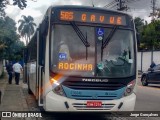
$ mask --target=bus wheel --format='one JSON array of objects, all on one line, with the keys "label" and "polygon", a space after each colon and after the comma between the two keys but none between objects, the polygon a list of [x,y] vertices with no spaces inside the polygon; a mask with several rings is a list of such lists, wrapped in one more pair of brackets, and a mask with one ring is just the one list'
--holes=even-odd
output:
[{"label": "bus wheel", "polygon": [[146,76],[143,76],[141,81],[143,86],[147,86],[148,85],[147,78]]}]

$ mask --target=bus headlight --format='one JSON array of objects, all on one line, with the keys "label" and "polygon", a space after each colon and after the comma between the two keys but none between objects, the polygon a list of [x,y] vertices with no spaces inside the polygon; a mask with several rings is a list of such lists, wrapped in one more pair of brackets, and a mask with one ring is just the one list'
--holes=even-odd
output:
[{"label": "bus headlight", "polygon": [[65,96],[63,89],[61,85],[57,85],[59,86],[56,86],[53,90],[54,93],[61,96]]},{"label": "bus headlight", "polygon": [[63,89],[61,85],[56,79],[52,78],[51,77],[50,82],[53,88],[52,91],[56,94],[61,96],[65,96]]},{"label": "bus headlight", "polygon": [[135,84],[136,81],[134,80],[132,81],[128,84],[124,93],[124,96],[127,96],[133,93],[133,91]]}]

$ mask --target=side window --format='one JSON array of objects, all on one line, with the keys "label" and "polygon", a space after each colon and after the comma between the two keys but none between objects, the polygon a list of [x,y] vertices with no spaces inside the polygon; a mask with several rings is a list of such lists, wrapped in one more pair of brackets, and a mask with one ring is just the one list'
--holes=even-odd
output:
[{"label": "side window", "polygon": [[36,33],[31,40],[28,46],[28,52],[29,56],[28,59],[29,61],[33,61],[37,59],[37,40]]},{"label": "side window", "polygon": [[155,71],[160,70],[160,65],[158,65],[154,67],[154,69]]}]

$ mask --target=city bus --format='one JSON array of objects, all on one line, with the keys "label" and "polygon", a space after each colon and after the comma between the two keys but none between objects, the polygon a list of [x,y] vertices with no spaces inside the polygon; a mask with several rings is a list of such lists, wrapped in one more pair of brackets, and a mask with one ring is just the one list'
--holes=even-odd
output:
[{"label": "city bus", "polygon": [[95,112],[112,111],[133,111],[135,106],[136,96],[137,64],[136,60],[137,52],[137,42],[136,31],[133,18],[128,14],[101,8],[82,6],[73,6],[67,5],[65,6],[53,6],[49,7],[43,19],[25,50],[25,61],[26,79],[28,86],[28,92],[34,94],[40,107],[42,107],[45,111],[60,112],[90,112],[97,111]]}]

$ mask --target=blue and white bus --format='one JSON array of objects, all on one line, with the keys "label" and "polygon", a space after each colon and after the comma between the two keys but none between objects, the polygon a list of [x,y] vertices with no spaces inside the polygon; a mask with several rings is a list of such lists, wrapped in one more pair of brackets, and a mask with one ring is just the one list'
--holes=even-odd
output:
[{"label": "blue and white bus", "polygon": [[64,112],[77,112],[84,111],[82,112],[94,111],[98,112],[107,111],[130,111],[134,110],[136,98],[136,90],[137,70],[136,61],[137,47],[136,32],[133,18],[127,14],[100,8],[76,6],[51,6],[47,11],[42,21],[27,47],[25,57],[27,68],[27,74],[28,92],[33,93],[38,101],[38,105],[43,107],[45,111]]}]

